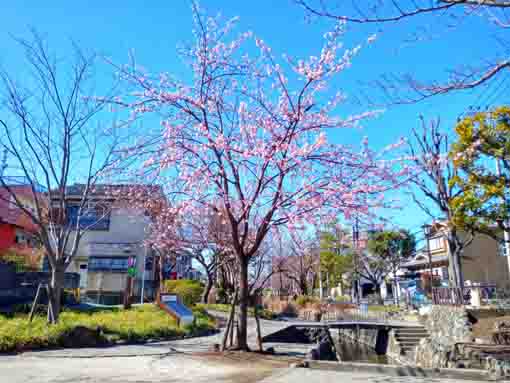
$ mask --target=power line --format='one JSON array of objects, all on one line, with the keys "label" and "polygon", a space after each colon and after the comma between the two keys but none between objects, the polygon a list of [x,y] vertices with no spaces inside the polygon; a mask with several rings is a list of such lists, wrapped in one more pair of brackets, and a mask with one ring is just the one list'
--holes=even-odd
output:
[{"label": "power line", "polygon": [[501,86],[500,90],[494,95],[490,101],[489,100],[487,104],[487,108],[488,110],[490,105],[491,107],[493,103],[499,99],[501,95],[505,93],[506,91],[510,89],[510,80],[509,82],[510,75],[507,75],[506,78],[506,86],[504,87]]}]

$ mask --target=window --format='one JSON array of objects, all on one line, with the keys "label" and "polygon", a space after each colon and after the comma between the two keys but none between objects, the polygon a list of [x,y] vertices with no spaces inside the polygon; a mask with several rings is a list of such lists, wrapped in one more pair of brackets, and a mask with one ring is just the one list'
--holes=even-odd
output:
[{"label": "window", "polygon": [[145,259],[145,270],[148,271],[152,271],[153,267],[154,261],[153,257],[149,256],[148,255]]},{"label": "window", "polygon": [[129,257],[90,257],[89,260],[88,267],[90,271],[99,271],[116,272],[123,273],[127,272],[128,266],[128,261]]},{"label": "window", "polygon": [[79,205],[69,206],[66,208],[67,224],[75,227],[79,224],[80,229],[89,230],[109,230],[110,220],[110,213],[105,206],[97,204],[90,203],[89,206],[83,207],[81,213]]},{"label": "window", "polygon": [[429,244],[429,248],[431,251],[438,250],[443,248],[443,241],[442,237],[438,237],[434,238],[430,238],[428,244]]},{"label": "window", "polygon": [[499,255],[504,257],[508,256],[506,249],[505,243],[504,240],[500,240],[502,241],[499,241],[498,248],[499,251],[498,252]]},{"label": "window", "polygon": [[22,232],[16,232],[15,237],[15,243],[18,244],[23,245],[30,246],[31,242],[29,236]]}]

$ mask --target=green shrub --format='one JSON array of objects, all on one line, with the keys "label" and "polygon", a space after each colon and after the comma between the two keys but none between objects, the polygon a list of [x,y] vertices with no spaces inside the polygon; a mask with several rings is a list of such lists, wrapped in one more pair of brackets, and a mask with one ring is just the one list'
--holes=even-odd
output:
[{"label": "green shrub", "polygon": [[204,289],[204,287],[200,282],[192,280],[169,280],[165,282],[164,288],[166,292],[178,295],[182,302],[186,305],[191,306],[199,303]]},{"label": "green shrub", "polygon": [[[216,311],[227,313],[230,313],[231,309],[231,304],[197,304],[196,307],[197,311],[198,309]],[[259,305],[259,309],[258,313],[260,318],[265,319],[275,319],[279,316],[277,314],[260,306]],[[249,307],[248,311],[248,315],[252,317],[254,316],[254,307]]]},{"label": "green shrub", "polygon": [[337,302],[351,302],[351,296],[347,295],[340,295],[334,298],[336,299],[333,299]]},{"label": "green shrub", "polygon": [[370,305],[368,308],[369,311],[376,312],[398,312],[400,311],[400,307],[395,305]]}]

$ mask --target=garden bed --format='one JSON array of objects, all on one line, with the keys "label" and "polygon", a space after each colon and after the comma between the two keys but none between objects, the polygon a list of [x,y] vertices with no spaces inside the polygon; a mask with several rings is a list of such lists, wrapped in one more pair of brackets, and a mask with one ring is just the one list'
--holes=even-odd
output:
[{"label": "garden bed", "polygon": [[215,321],[202,309],[198,308],[193,310],[196,320],[194,325],[180,328],[172,317],[154,305],[150,304],[145,304],[126,310],[118,308],[97,310],[88,312],[73,310],[67,310],[61,313],[59,323],[55,325],[48,325],[45,316],[36,316],[30,324],[26,314],[15,314],[11,317],[0,316],[0,352],[19,352],[31,350],[65,347],[91,347],[112,345],[118,343],[132,343],[162,340],[168,340],[208,333],[215,329]]}]

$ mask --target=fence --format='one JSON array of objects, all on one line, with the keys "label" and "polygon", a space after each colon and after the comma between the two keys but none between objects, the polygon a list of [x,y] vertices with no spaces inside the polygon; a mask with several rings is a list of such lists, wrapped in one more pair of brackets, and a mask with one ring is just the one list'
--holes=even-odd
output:
[{"label": "fence", "polygon": [[392,313],[385,311],[369,311],[368,306],[362,305],[362,308],[349,308],[337,310],[333,309],[328,309],[324,310],[322,315],[321,320],[326,321],[335,321],[358,322],[388,323],[393,317]]},{"label": "fence", "polygon": [[14,265],[9,263],[0,263],[0,289],[11,289],[16,287],[16,269]]},{"label": "fence", "polygon": [[502,306],[510,304],[510,295],[504,289],[497,289],[495,285],[477,285],[475,286],[467,286],[463,288],[453,287],[441,287],[433,288],[432,293],[432,303],[436,305],[445,305],[462,306],[477,305],[484,306],[489,305]]}]

